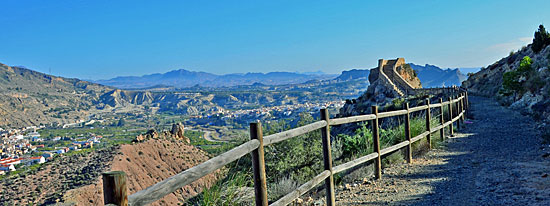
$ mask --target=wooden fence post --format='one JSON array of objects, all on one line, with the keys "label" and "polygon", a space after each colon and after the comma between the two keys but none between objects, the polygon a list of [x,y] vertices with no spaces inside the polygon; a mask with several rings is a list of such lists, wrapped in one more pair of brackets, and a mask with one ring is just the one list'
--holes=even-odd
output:
[{"label": "wooden fence post", "polygon": [[428,148],[431,149],[432,149],[431,142],[430,124],[431,117],[430,100],[426,98],[425,103],[428,107],[426,110],[426,131],[428,131],[427,140],[428,144]]},{"label": "wooden fence post", "polygon": [[467,118],[471,117],[470,114],[471,116],[470,109],[471,109],[469,99],[469,95],[467,91],[466,94],[466,112],[468,115],[466,116]]},{"label": "wooden fence post", "polygon": [[[439,102],[441,106],[440,107],[440,118],[439,116],[440,124],[443,125],[444,123],[444,114],[443,103],[443,99],[441,98],[439,98]],[[445,136],[444,132],[444,128],[443,126],[440,130],[440,138],[443,142]]]},{"label": "wooden fence post", "polygon": [[251,152],[252,157],[253,171],[254,182],[255,198],[256,206],[268,206],[267,191],[266,181],[265,164],[264,155],[263,136],[261,123],[257,122],[252,122],[254,123],[250,123],[250,138],[259,140],[259,147]]},{"label": "wooden fence post", "polygon": [[378,115],[378,106],[372,106],[372,113],[377,116],[376,117],[372,122],[372,128],[373,144],[374,150],[378,155],[376,159],[375,160],[375,176],[377,179],[381,179],[381,160],[380,149],[379,134]]},{"label": "wooden fence post", "polygon": [[466,109],[470,109],[470,101],[468,99],[468,91],[466,91]]},{"label": "wooden fence post", "polygon": [[103,183],[104,205],[113,204],[119,206],[127,206],[128,202],[126,182],[126,176],[125,172],[121,171],[109,171],[111,172],[106,172],[102,174]]},{"label": "wooden fence post", "polygon": [[460,102],[460,109],[461,113],[463,112],[465,113],[461,116],[460,120],[461,119],[463,129],[466,126],[464,122],[465,118],[464,115],[465,117],[466,112],[464,112],[465,110],[465,104],[464,106],[465,97],[464,93],[461,93],[461,96],[462,98]]},{"label": "wooden fence post", "polygon": [[326,195],[326,202],[328,206],[332,206],[335,205],[334,181],[332,171],[332,161],[331,150],[330,127],[329,125],[330,119],[329,113],[327,109],[320,109],[321,120],[327,121],[327,126],[321,129],[322,133],[323,152],[324,162],[324,169],[330,171],[331,173],[329,177],[325,179]]},{"label": "wooden fence post", "polygon": [[452,101],[452,97],[447,98],[449,99],[449,110],[448,112],[449,116],[449,120],[451,123],[449,125],[450,136],[453,137],[454,135],[453,124],[452,119],[453,121]]},{"label": "wooden fence post", "polygon": [[[457,99],[461,96],[457,95],[454,97],[458,100],[455,105],[456,109],[456,116],[459,116],[461,110],[460,109],[460,100]],[[457,123],[456,127],[457,125],[457,130],[460,130],[461,126],[461,121],[460,117],[459,117],[456,122]]]},{"label": "wooden fence post", "polygon": [[410,128],[410,119],[409,106],[409,102],[405,103],[405,108],[407,111],[405,118],[405,136],[409,143],[406,150],[407,156],[406,158],[408,163],[412,163],[412,148]]}]

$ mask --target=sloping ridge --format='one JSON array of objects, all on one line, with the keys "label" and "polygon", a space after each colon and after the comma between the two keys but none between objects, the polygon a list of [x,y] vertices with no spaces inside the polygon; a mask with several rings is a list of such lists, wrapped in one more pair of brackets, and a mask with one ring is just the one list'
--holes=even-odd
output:
[{"label": "sloping ridge", "polygon": [[[179,173],[209,159],[207,153],[193,146],[187,144],[181,141],[170,139],[151,139],[141,143],[121,145],[119,154],[115,156],[109,164],[110,168],[105,171],[124,171],[127,175],[128,194],[132,194]],[[208,187],[215,183],[216,179],[216,173],[212,173],[166,196],[150,205],[177,205],[187,199],[196,195],[201,192],[203,188]],[[62,199],[67,203],[71,202],[79,205],[95,205],[103,203],[102,186],[101,177],[95,182],[97,183],[75,189],[68,192]]]}]

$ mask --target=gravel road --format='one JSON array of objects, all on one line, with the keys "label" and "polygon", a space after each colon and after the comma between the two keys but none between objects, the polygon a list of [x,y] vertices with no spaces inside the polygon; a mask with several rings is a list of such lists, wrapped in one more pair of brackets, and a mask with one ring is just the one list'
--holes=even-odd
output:
[{"label": "gravel road", "polygon": [[412,164],[396,164],[384,169],[383,179],[379,180],[366,179],[337,188],[337,205],[550,205],[550,147],[541,144],[540,136],[535,128],[536,123],[528,117],[523,116],[516,112],[500,106],[493,100],[487,98],[470,96],[472,120],[457,134],[446,142],[442,148],[432,150],[423,156],[415,158]]}]

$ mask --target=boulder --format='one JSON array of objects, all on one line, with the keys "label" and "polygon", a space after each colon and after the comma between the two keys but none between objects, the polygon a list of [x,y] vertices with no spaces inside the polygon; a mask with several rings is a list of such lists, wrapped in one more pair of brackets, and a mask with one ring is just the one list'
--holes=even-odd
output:
[{"label": "boulder", "polygon": [[173,135],[175,135],[176,138],[180,138],[184,137],[184,125],[181,123],[176,123],[178,124],[173,124],[172,127],[171,131]]},{"label": "boulder", "polygon": [[190,144],[190,140],[184,136],[184,125],[181,123],[177,123],[172,125],[171,133],[174,138],[180,140],[182,140],[188,144]]}]

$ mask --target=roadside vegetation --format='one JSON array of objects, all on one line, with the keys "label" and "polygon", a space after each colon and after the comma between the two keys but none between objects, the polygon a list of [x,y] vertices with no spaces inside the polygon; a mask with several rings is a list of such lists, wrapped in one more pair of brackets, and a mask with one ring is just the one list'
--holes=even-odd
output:
[{"label": "roadside vegetation", "polygon": [[[323,161],[321,135],[320,131],[316,131],[265,147],[265,153],[266,171],[269,201],[274,201],[284,196],[323,171]],[[227,166],[222,173],[226,175],[212,187],[205,190],[199,195],[186,202],[191,205],[230,205],[253,204],[254,198],[251,156],[247,155]],[[372,143],[372,133],[369,122],[357,123],[352,133],[346,134],[332,134],[332,153],[335,166],[368,154],[373,152]],[[399,117],[381,119],[381,128],[380,133],[381,149],[394,145],[405,140],[403,119]],[[417,136],[426,130],[425,119],[423,112],[411,113],[411,137]],[[264,136],[290,129],[289,124],[285,121],[273,121],[263,126]],[[384,166],[400,161],[404,161],[404,154],[400,151],[386,157],[383,162]],[[301,113],[297,126],[302,126],[319,120],[308,113]],[[413,144],[413,151],[419,153],[425,149],[427,143],[425,138]],[[439,111],[432,110],[431,127],[439,126]],[[432,146],[438,147],[441,143],[438,131],[432,135]],[[249,139],[245,136],[241,136],[240,141],[226,144],[228,149],[243,143]],[[334,176],[338,184],[345,174]],[[447,109],[443,109],[446,115]],[[445,115],[445,119],[449,118]]]}]

